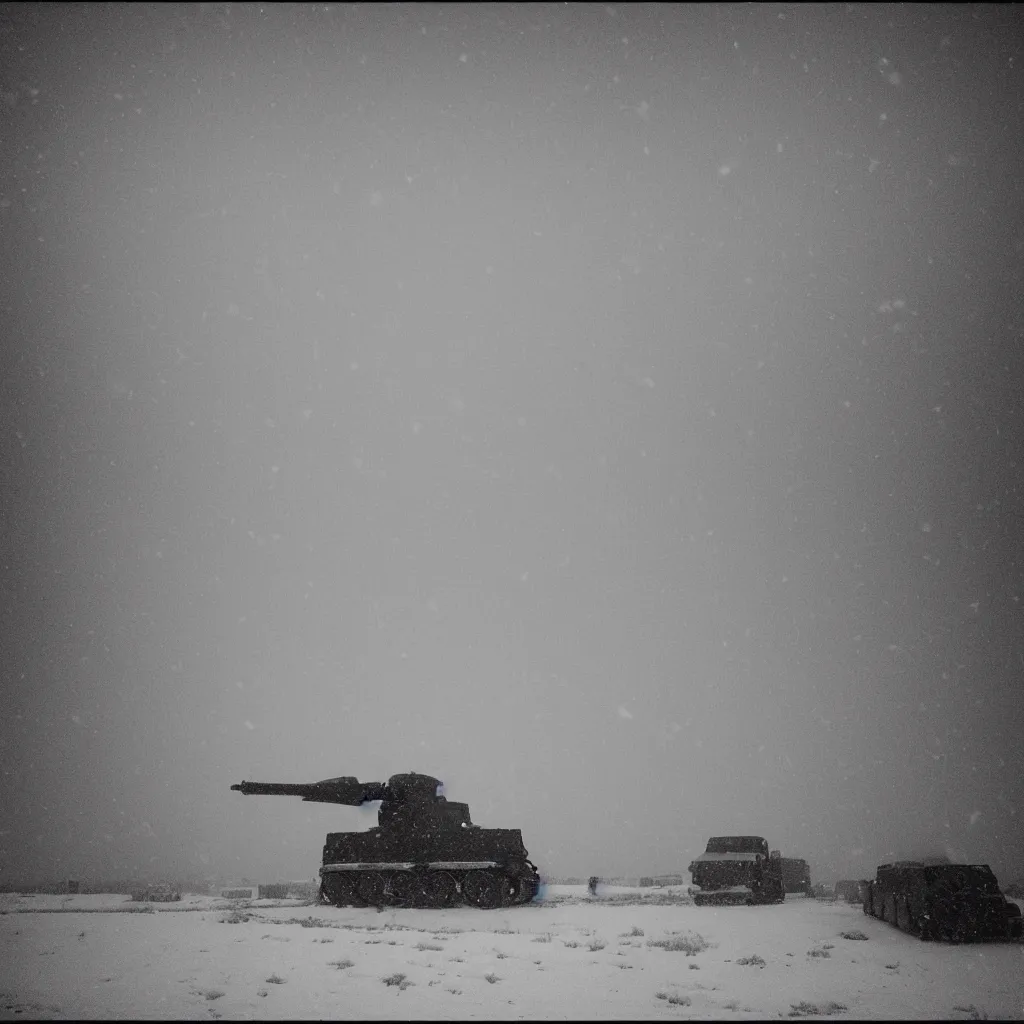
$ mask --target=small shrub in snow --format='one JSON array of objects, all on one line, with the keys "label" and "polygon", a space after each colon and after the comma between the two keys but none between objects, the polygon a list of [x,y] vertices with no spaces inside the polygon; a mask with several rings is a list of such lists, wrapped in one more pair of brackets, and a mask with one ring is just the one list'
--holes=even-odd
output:
[{"label": "small shrub in snow", "polygon": [[622,933],[622,937],[643,937],[645,933],[643,929],[633,925],[629,932]]},{"label": "small shrub in snow", "polygon": [[953,1006],[954,1012],[959,1012],[967,1014],[970,1019],[977,1020],[987,1020],[988,1018],[984,1010],[979,1009],[973,1004],[966,1006]]},{"label": "small shrub in snow", "polygon": [[765,967],[766,961],[758,955],[755,954],[750,956],[739,959],[735,962],[739,965]]},{"label": "small shrub in snow", "polygon": [[791,1004],[791,1009],[788,1016],[792,1017],[809,1016],[830,1016],[848,1011],[844,1004],[832,1001],[825,1004],[813,1004],[802,1000],[799,1004]]},{"label": "small shrub in snow", "polygon": [[589,951],[594,952],[600,951],[606,947],[607,943],[600,939],[594,939],[588,946]]},{"label": "small shrub in snow", "polygon": [[381,979],[386,986],[393,987],[398,987],[401,992],[413,983],[408,981],[404,973],[395,973]]},{"label": "small shrub in snow", "polygon": [[209,990],[204,993],[205,1000],[209,1001],[213,1001],[224,996],[226,994],[222,991],[216,990]]},{"label": "small shrub in snow", "polygon": [[686,934],[674,935],[664,939],[652,940],[647,940],[647,947],[661,948],[670,951],[680,951],[685,952],[687,956],[692,956],[704,951],[710,947],[708,943],[699,933],[690,933]]},{"label": "small shrub in snow", "polygon": [[659,992],[655,994],[658,999],[667,1001],[670,1005],[687,1006],[691,1005],[691,1001],[689,997],[685,995],[681,995],[673,993]]},{"label": "small shrub in snow", "polygon": [[267,984],[273,984],[278,985],[285,984],[286,980],[282,978],[275,973],[265,979]]},{"label": "small shrub in snow", "polygon": [[698,970],[700,969],[699,965],[694,963],[689,965],[688,966],[690,970]]},{"label": "small shrub in snow", "polygon": [[421,940],[414,948],[419,951],[443,951],[444,947],[439,944],[422,942]]},{"label": "small shrub in snow", "polygon": [[536,943],[549,943],[552,941],[552,937],[550,933],[546,933],[536,936],[532,941]]},{"label": "small shrub in snow", "polygon": [[868,940],[869,937],[861,931],[857,930],[851,930],[840,933],[841,937],[848,940]]},{"label": "small shrub in snow", "polygon": [[830,958],[830,950],[835,947],[831,944],[825,943],[819,948],[810,950],[807,955],[810,957],[819,958]]},{"label": "small shrub in snow", "polygon": [[252,915],[236,909],[235,909],[219,919],[220,923],[236,924],[248,922]]},{"label": "small shrub in snow", "polygon": [[348,958],[342,960],[329,962],[329,966],[334,966],[340,970],[352,967],[355,964]]},{"label": "small shrub in snow", "polygon": [[494,984],[502,979],[498,976],[492,972],[485,975],[485,980],[487,980],[490,984]]},{"label": "small shrub in snow", "polygon": [[567,948],[578,948],[580,944],[579,942],[572,940],[574,941],[566,941],[562,944]]}]

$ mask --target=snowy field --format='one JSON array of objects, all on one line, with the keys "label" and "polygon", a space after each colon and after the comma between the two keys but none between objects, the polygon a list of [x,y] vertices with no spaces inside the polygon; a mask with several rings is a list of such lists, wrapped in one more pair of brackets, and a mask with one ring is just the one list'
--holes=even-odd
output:
[{"label": "snowy field", "polygon": [[604,888],[592,899],[583,886],[549,886],[534,905],[500,911],[341,909],[289,901],[233,901],[187,894],[180,903],[146,905],[115,895],[39,896],[0,895],[0,1018],[293,1019],[649,1019],[798,1017],[956,1019],[999,1018],[1024,1019],[1024,945],[1018,942],[954,946],[924,943],[862,913],[860,907],[791,896],[783,906],[714,908],[692,906],[684,890]]}]

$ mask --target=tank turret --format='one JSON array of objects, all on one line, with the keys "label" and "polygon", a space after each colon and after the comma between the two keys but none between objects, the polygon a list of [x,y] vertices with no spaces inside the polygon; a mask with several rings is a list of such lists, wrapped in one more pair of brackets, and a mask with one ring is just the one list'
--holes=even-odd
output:
[{"label": "tank turret", "polygon": [[246,795],[297,795],[305,801],[355,806],[379,800],[378,826],[365,832],[328,834],[321,869],[321,899],[339,906],[394,905],[412,907],[447,906],[463,902],[486,908],[530,902],[536,894],[540,877],[528,857],[519,829],[483,829],[471,822],[467,804],[447,800],[440,792],[443,784],[436,778],[416,773],[392,775],[386,783],[364,783],[353,777],[339,777],[312,783],[243,782],[230,787]]}]

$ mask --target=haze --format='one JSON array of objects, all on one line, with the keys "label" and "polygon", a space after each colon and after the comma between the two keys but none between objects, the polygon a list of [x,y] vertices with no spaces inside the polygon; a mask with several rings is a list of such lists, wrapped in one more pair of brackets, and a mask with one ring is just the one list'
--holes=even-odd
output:
[{"label": "haze", "polygon": [[486,827],[517,827],[543,875],[682,871],[711,834],[755,834],[811,864],[814,880],[869,876],[884,860],[928,850],[990,864],[1003,882],[1024,874],[1022,415],[1021,16],[1014,5],[130,5],[5,5],[0,53],[3,125],[0,164],[2,497],[0,879],[200,875],[272,880],[314,876],[325,832],[369,828],[376,812],[233,794],[232,783],[430,773]]}]

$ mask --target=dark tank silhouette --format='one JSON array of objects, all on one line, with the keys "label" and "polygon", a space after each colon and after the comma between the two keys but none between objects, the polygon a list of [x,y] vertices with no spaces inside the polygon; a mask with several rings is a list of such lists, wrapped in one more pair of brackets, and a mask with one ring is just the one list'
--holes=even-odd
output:
[{"label": "dark tank silhouette", "polygon": [[785,889],[780,851],[770,851],[766,839],[756,836],[730,836],[709,838],[705,852],[694,859],[689,866],[694,887],[693,896],[695,905],[753,905],[785,902]]},{"label": "dark tank silhouette", "polygon": [[866,915],[876,917],[924,940],[966,942],[999,939],[1019,939],[1024,937],[1020,908],[1005,898],[990,867],[982,864],[955,864],[933,860],[895,862],[877,866],[875,879],[864,882],[863,910]]},{"label": "dark tank silhouette", "polygon": [[441,783],[429,776],[412,773],[392,775],[387,783],[365,783],[349,776],[302,784],[245,782],[230,787],[247,795],[292,795],[307,801],[356,806],[379,799],[378,826],[363,832],[328,833],[323,851],[320,893],[323,901],[338,906],[448,907],[463,903],[482,908],[494,908],[529,903],[537,893],[539,878],[517,829],[485,829],[471,822],[467,803],[451,802],[438,793]]}]

